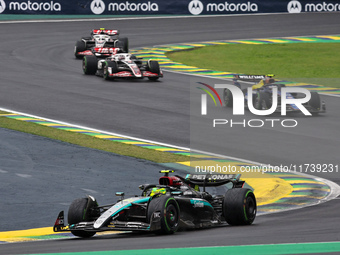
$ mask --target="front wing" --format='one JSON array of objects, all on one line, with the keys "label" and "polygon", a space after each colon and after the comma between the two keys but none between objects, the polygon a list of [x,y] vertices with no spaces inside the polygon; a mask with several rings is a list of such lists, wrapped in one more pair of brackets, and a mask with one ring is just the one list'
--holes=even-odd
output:
[{"label": "front wing", "polygon": [[156,214],[153,215],[150,223],[140,222],[135,221],[127,222],[120,221],[114,220],[110,222],[106,225],[102,227],[98,228],[94,228],[94,221],[90,222],[80,222],[76,224],[65,225],[64,215],[64,211],[61,211],[59,214],[54,226],[53,229],[54,232],[64,232],[77,231],[75,230],[82,231],[92,232],[115,231],[147,231],[151,232],[156,231],[161,229],[160,217]]},{"label": "front wing", "polygon": [[135,75],[130,71],[119,71],[121,72],[113,73],[109,73],[108,76],[114,78],[137,78],[152,77],[163,77],[163,74],[161,70],[160,74],[149,72],[151,71],[142,71],[140,77],[138,77]]}]

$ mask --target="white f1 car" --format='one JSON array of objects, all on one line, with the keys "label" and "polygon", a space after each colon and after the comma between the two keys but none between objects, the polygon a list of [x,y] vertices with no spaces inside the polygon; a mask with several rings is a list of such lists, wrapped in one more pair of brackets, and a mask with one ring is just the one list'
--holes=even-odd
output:
[{"label": "white f1 car", "polygon": [[85,56],[83,59],[83,63],[82,67],[85,74],[90,75],[95,75],[100,76],[107,80],[112,80],[116,78],[134,78],[141,79],[146,77],[150,80],[157,80],[161,77],[163,77],[163,73],[157,61],[151,60],[144,61],[131,54],[127,53],[113,53],[111,56],[104,59],[97,58],[96,56]]},{"label": "white f1 car", "polygon": [[128,38],[118,38],[119,32],[118,30],[109,30],[102,28],[100,29],[96,29],[92,30],[90,37],[84,37],[79,41],[77,41],[75,47],[74,51],[75,57],[80,59],[88,55],[95,55],[99,56],[98,54],[99,52],[101,57],[106,57],[111,56],[110,51],[115,48],[119,48],[122,52],[129,53],[129,47]]}]

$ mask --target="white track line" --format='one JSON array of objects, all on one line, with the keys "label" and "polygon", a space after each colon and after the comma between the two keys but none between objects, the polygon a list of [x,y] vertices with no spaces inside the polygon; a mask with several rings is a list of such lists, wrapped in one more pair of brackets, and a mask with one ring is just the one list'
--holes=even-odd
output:
[{"label": "white track line", "polygon": [[[253,14],[235,14],[213,15],[201,15],[203,16],[195,15],[186,15],[180,16],[176,15],[166,16],[149,16],[127,17],[105,18],[85,18],[63,19],[64,18],[56,19],[45,19],[29,20],[25,19],[21,20],[12,20],[0,21],[0,24],[5,24],[28,23],[41,23],[76,22],[88,22],[105,21],[109,21],[132,20],[138,20],[161,19],[168,19],[191,18],[202,18],[221,17],[225,17],[250,16],[250,15],[254,16],[258,16],[281,15],[291,15],[288,13],[257,13]],[[91,15],[90,13],[89,16]]]},{"label": "white track line", "polygon": [[76,127],[80,129],[84,129],[101,133],[108,134],[106,135],[119,136],[125,138],[144,142],[163,146],[168,147],[184,150],[191,152],[199,153],[208,155],[240,161],[251,164],[257,165],[261,165],[262,164],[261,163],[244,159],[230,156],[207,152],[199,150],[195,150],[185,147],[183,147],[166,143],[159,142],[157,141],[139,138],[122,134],[96,129],[89,127],[61,121],[47,118],[39,116],[21,112],[10,110],[12,109],[0,108],[0,110],[17,114],[23,115],[34,118],[41,119],[65,125],[72,126]]},{"label": "white track line", "polygon": [[253,161],[250,161],[245,159],[228,156],[212,153],[202,151],[198,150],[191,150],[190,148],[184,147],[179,146],[161,142],[145,139],[135,137],[122,134],[96,129],[89,127],[70,123],[52,119],[26,113],[20,112],[5,108],[0,108],[0,110],[7,112],[23,115],[34,118],[41,119],[65,125],[72,126],[76,127],[80,129],[84,129],[101,133],[108,134],[106,135],[118,136],[129,139],[136,140],[148,143],[155,144],[163,146],[168,147],[184,150],[197,153],[207,154],[207,155],[230,159],[244,162],[246,163],[260,165],[261,163]]}]

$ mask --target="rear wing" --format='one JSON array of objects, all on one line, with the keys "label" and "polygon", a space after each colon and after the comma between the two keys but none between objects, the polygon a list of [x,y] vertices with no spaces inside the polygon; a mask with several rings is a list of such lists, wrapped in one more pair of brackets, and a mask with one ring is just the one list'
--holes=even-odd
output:
[{"label": "rear wing", "polygon": [[245,182],[240,180],[241,175],[239,174],[191,174],[187,174],[185,178],[176,175],[176,177],[178,177],[185,183],[193,185],[196,185],[204,187],[209,187],[220,186],[229,183],[233,183],[233,187],[236,188],[243,187],[243,186]]},{"label": "rear wing", "polygon": [[261,75],[247,75],[237,74],[239,75],[234,75],[233,78],[235,80],[247,81],[252,82],[258,82],[267,78],[271,78],[275,76],[273,74]]},{"label": "rear wing", "polygon": [[93,29],[91,33],[93,35],[104,34],[112,36],[115,35],[119,35],[119,30],[114,30],[104,29],[100,28],[102,29]]}]

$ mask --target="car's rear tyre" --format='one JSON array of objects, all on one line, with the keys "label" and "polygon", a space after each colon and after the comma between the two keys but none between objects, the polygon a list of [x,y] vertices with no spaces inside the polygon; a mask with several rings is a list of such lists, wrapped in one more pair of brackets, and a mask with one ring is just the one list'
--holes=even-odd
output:
[{"label": "car's rear tyre", "polygon": [[179,224],[180,211],[179,206],[177,202],[173,197],[169,196],[161,195],[162,196],[152,198],[148,206],[147,215],[150,223],[155,212],[157,214],[159,213],[161,225],[161,228],[159,232],[161,234],[172,234],[176,232],[178,230]]},{"label": "car's rear tyre", "polygon": [[318,110],[320,110],[321,106],[321,102],[320,95],[316,92],[311,92],[311,97],[309,101],[309,105],[315,109]]},{"label": "car's rear tyre", "polygon": [[123,38],[119,38],[117,44],[116,42],[116,47],[118,47],[122,49],[123,53],[128,53],[129,51],[129,43],[128,38],[124,37]]},{"label": "car's rear tyre", "polygon": [[82,52],[86,50],[86,46],[84,41],[77,41],[75,45],[74,53],[76,58],[80,59],[84,57],[82,55],[78,55],[79,52]]},{"label": "car's rear tyre", "polygon": [[[160,72],[160,67],[158,61],[156,61],[150,60],[152,61],[148,61],[148,70],[153,73],[157,73],[159,76]],[[158,75],[157,77],[148,77],[149,80],[157,80],[159,79]]]},{"label": "car's rear tyre", "polygon": [[235,188],[227,191],[224,198],[223,205],[223,215],[226,221],[230,225],[248,225],[252,224],[256,216],[257,207],[254,193],[250,189],[242,188]]},{"label": "car's rear tyre", "polygon": [[115,77],[110,77],[109,74],[109,68],[111,68],[111,73],[117,73],[118,71],[117,63],[116,62],[112,62],[106,61],[104,66],[103,69],[103,78],[106,80],[113,80],[114,78]]},{"label": "car's rear tyre", "polygon": [[[96,206],[96,202],[90,200],[92,199],[88,198],[80,198],[75,200],[71,203],[71,204],[68,211],[68,223],[69,225],[91,220],[92,214],[93,214],[92,209]],[[80,230],[70,230],[73,235],[85,238],[91,237],[96,234],[96,232],[91,232]]]},{"label": "car's rear tyre", "polygon": [[233,97],[231,91],[228,89],[224,89],[223,93],[223,97],[224,101],[226,107],[232,107],[233,105]]},{"label": "car's rear tyre", "polygon": [[89,75],[94,75],[96,73],[97,69],[97,58],[94,56],[86,56],[83,58],[83,62],[82,66],[84,74]]}]

